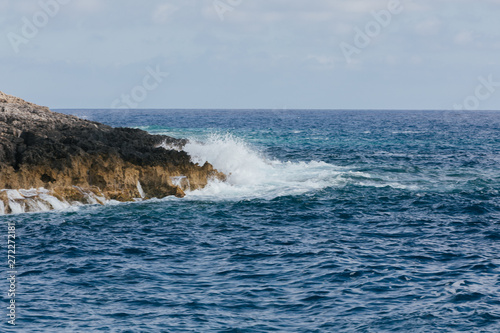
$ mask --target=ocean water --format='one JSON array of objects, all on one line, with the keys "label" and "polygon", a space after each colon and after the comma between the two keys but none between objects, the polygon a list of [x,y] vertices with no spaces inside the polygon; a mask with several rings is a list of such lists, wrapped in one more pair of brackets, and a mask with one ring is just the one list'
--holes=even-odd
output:
[{"label": "ocean water", "polygon": [[[208,161],[229,176],[227,183],[212,183],[203,190],[191,192],[184,199],[170,198],[134,203],[76,207],[54,212],[0,216],[6,235],[8,222],[16,222],[17,249],[17,332],[500,332],[500,112],[401,111],[227,110],[65,110],[61,111],[116,126],[138,127],[153,133],[191,139],[185,148],[197,163]],[[8,290],[7,280],[2,278],[2,295]],[[5,314],[0,330],[9,331]]]}]

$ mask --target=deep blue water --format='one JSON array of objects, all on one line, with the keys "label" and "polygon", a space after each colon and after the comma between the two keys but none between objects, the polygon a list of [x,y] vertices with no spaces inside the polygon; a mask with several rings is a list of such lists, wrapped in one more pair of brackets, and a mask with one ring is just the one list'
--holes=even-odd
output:
[{"label": "deep blue water", "polygon": [[[153,132],[192,139],[187,149],[196,161],[208,160],[231,176],[228,184],[214,184],[183,199],[172,198],[129,204],[85,207],[77,210],[0,217],[5,230],[8,221],[16,221],[18,257],[17,332],[444,332],[500,332],[500,112],[369,111],[159,111],[65,110],[69,113],[117,126],[137,127]],[[2,295],[8,289],[6,279],[2,279]],[[2,330],[9,330],[4,320]]]}]

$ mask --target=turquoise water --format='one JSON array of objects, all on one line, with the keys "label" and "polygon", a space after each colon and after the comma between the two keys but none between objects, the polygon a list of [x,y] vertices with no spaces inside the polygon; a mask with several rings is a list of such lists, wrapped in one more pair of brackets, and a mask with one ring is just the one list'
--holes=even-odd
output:
[{"label": "turquoise water", "polygon": [[[208,161],[230,176],[227,183],[211,183],[205,190],[190,192],[185,199],[172,198],[129,204],[82,207],[64,211],[0,217],[7,234],[7,222],[17,222],[17,330],[29,332],[323,332],[491,332],[500,331],[500,193],[500,113],[491,112],[397,111],[268,111],[63,110],[67,112],[115,126],[139,127],[147,131],[192,140],[185,148],[196,162]],[[3,291],[8,289],[6,279],[1,285]]]}]

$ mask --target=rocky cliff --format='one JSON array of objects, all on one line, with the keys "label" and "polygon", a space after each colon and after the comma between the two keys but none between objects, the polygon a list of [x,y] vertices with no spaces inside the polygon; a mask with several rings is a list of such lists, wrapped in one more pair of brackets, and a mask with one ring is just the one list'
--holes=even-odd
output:
[{"label": "rocky cliff", "polygon": [[[165,136],[151,135],[141,130],[126,128],[113,128],[109,126],[50,111],[48,108],[39,106],[0,92],[0,214],[22,211],[34,211],[57,208],[61,204],[82,204],[103,203],[108,200],[127,201],[155,197],[160,198],[172,195],[180,197],[184,196],[184,191],[203,188],[212,177],[223,180],[225,176],[217,171],[208,163],[202,166],[191,163],[189,155],[181,150],[186,141]],[[177,147],[179,150],[170,150],[159,147],[163,142],[170,147]]]}]

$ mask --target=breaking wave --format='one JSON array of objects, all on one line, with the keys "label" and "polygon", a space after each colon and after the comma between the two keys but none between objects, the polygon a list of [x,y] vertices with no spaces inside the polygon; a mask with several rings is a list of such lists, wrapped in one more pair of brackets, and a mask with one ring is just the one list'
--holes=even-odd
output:
[{"label": "breaking wave", "polygon": [[[36,189],[18,189],[20,190],[8,189],[0,190],[0,194],[5,193],[6,195],[4,196],[5,202],[0,197],[0,215],[13,214],[31,213],[52,211],[53,210],[60,211],[75,210],[84,205],[83,203],[75,201],[69,201],[63,198],[52,195],[49,190],[42,188]],[[107,200],[103,197],[90,192],[81,191],[85,194],[87,204],[104,205],[116,202],[112,200]]]},{"label": "breaking wave", "polygon": [[[204,189],[186,192],[186,200],[232,200],[259,199],[271,200],[278,197],[300,195],[333,187],[340,187],[350,184],[366,187],[383,187],[388,186],[398,189],[414,189],[413,186],[404,185],[393,179],[385,179],[379,176],[375,177],[368,173],[358,171],[354,169],[335,165],[321,161],[298,162],[284,161],[268,157],[261,151],[244,140],[231,134],[209,134],[205,139],[199,140],[192,139],[182,148],[190,155],[193,162],[202,165],[207,162],[228,176],[226,181],[212,180]],[[53,210],[61,210],[76,209],[84,204],[77,202],[69,202],[50,195],[49,191],[42,188],[27,190],[0,190],[8,195],[5,203],[0,200],[0,215],[10,213],[39,212]],[[89,193],[87,203],[105,205],[119,203]],[[180,150],[180,148],[161,144],[162,148]],[[144,197],[141,185],[138,182],[138,191]],[[163,200],[180,200],[174,197],[168,197]],[[140,197],[135,201],[141,201]]]},{"label": "breaking wave", "polygon": [[347,173],[344,168],[320,161],[302,162],[284,162],[267,157],[260,151],[243,140],[230,134],[212,134],[203,142],[191,140],[183,149],[191,156],[193,162],[202,165],[207,161],[218,170],[226,174],[228,178],[226,182],[212,180],[206,188],[187,193],[187,198],[200,199],[246,199],[259,198],[270,199],[287,195],[300,195],[312,191],[319,190],[329,187],[342,184],[346,180],[342,177]]}]

